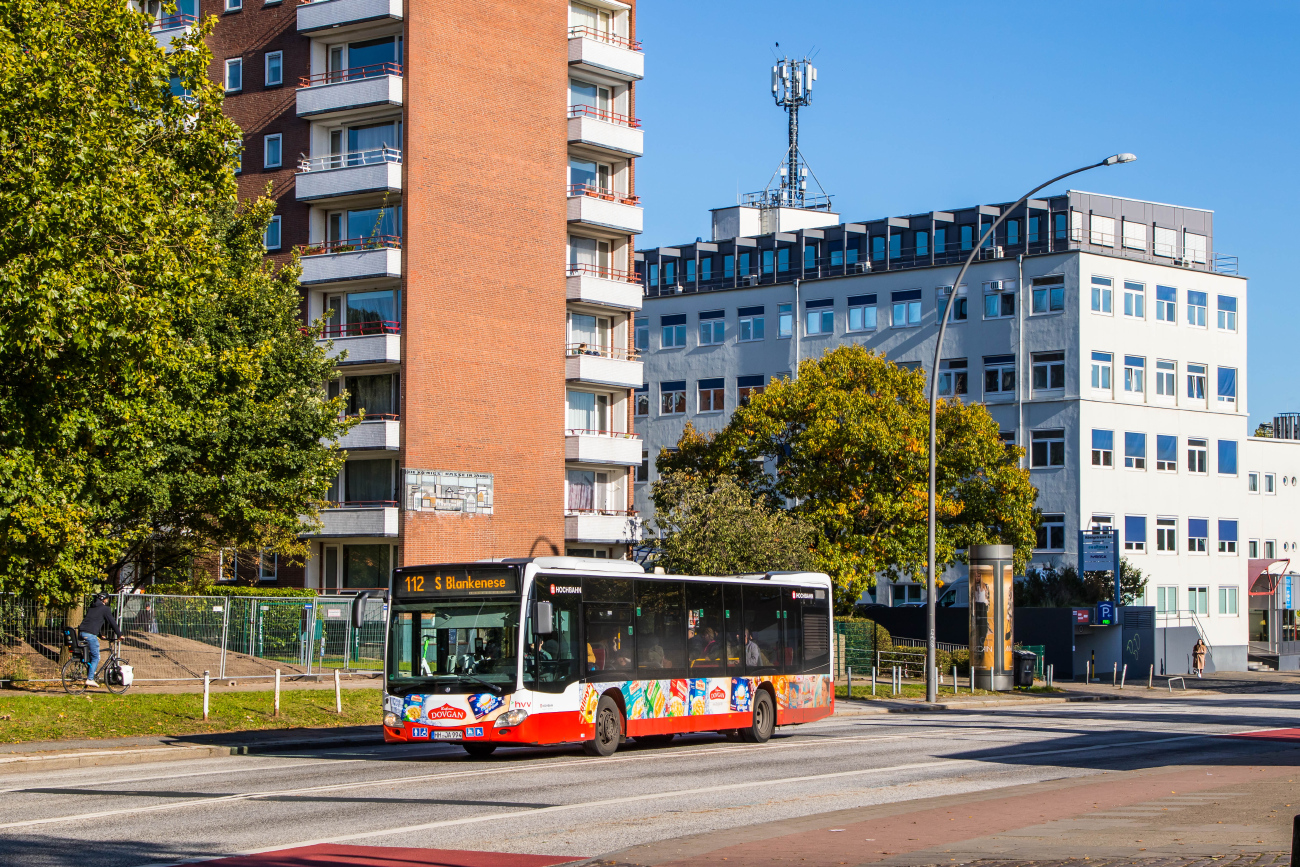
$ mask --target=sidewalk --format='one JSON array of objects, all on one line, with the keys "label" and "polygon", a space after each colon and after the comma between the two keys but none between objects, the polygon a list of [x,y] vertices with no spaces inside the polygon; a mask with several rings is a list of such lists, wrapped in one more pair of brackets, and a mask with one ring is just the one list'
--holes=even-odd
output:
[{"label": "sidewalk", "polygon": [[[127,694],[180,694],[203,693],[203,683],[201,677],[197,680],[148,682],[134,682]],[[210,692],[257,692],[274,690],[274,677],[266,678],[227,678],[220,680],[213,678],[210,682]],[[333,670],[319,674],[283,674],[280,687],[284,690],[334,689]],[[340,673],[340,684],[343,689],[375,688],[381,684],[382,671],[352,671]],[[31,687],[13,687],[0,691],[0,704],[6,695],[62,695],[66,694],[59,682],[33,682]],[[102,684],[99,689],[87,691],[90,695],[109,694]]]}]

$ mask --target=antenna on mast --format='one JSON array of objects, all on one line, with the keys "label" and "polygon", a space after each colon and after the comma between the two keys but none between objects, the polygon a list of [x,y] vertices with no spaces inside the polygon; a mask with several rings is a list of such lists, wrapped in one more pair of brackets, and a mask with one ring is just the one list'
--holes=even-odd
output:
[{"label": "antenna on mast", "polygon": [[[799,109],[810,105],[813,86],[817,79],[817,71],[808,56],[798,59],[782,56],[771,69],[771,91],[776,105],[788,113],[788,142],[785,156],[762,192],[745,194],[743,204],[764,208],[790,208],[830,210],[830,199],[808,167],[799,147]],[[808,179],[810,174],[819,194],[808,194]]]}]

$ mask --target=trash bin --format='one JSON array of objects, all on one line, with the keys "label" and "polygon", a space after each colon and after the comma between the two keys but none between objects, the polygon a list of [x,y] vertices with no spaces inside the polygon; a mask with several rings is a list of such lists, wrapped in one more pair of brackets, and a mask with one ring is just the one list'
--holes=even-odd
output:
[{"label": "trash bin", "polygon": [[1014,674],[1014,687],[1033,687],[1037,656],[1033,651],[1015,650],[1013,654]]}]

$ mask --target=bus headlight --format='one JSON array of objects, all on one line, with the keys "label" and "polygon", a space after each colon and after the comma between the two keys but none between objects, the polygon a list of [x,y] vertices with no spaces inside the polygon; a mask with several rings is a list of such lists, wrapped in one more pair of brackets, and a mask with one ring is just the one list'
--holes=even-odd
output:
[{"label": "bus headlight", "polygon": [[519,708],[508,710],[496,719],[494,726],[498,728],[510,727],[521,724],[528,715],[528,711],[524,709]]},{"label": "bus headlight", "polygon": [[391,728],[396,728],[400,727],[400,721],[397,715],[391,712],[385,712],[383,719],[384,726]]}]

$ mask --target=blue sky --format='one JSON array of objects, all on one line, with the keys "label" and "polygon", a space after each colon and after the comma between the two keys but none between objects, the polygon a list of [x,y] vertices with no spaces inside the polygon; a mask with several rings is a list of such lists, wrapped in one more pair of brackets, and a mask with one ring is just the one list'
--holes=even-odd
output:
[{"label": "blue sky", "polygon": [[638,35],[645,45],[648,77],[638,86],[637,113],[646,126],[646,156],[637,166],[637,190],[646,207],[646,229],[637,246],[679,244],[710,233],[708,209],[732,204],[739,192],[762,190],[786,147],[785,116],[771,100],[769,72],[774,42],[794,56],[816,49],[819,75],[812,106],[801,113],[801,148],[844,219],[857,220],[1013,199],[1048,177],[1123,150],[1138,154],[1137,163],[1102,169],[1071,179],[1073,188],[1214,210],[1215,250],[1239,257],[1241,273],[1250,279],[1248,398],[1252,425],[1281,411],[1300,411],[1300,390],[1290,346],[1300,308],[1286,260],[1291,251],[1297,194],[1297,36],[1300,32],[1300,3],[1143,3],[1131,4],[794,2],[649,0],[639,5]]}]

